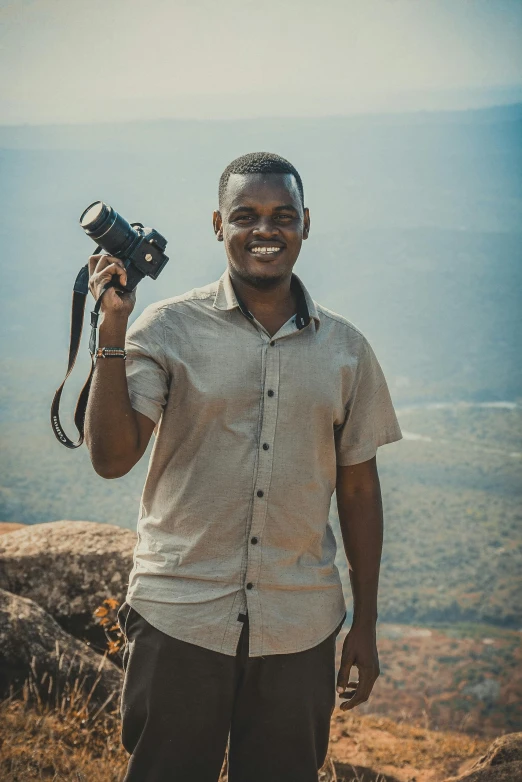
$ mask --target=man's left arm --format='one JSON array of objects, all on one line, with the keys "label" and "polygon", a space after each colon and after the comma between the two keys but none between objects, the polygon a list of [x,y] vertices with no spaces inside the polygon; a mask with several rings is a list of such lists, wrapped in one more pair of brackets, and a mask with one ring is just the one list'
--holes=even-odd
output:
[{"label": "man's left arm", "polygon": [[[344,642],[340,667],[337,679],[337,690],[346,701],[341,706],[341,710],[348,710],[368,700],[376,680],[380,673],[376,639],[377,603],[378,584],[383,538],[383,517],[380,485],[375,456],[368,460],[354,465],[337,467],[336,495],[341,532],[349,567],[349,574],[353,597],[353,622]],[[359,682],[350,682],[350,672],[353,665],[359,670]]]}]

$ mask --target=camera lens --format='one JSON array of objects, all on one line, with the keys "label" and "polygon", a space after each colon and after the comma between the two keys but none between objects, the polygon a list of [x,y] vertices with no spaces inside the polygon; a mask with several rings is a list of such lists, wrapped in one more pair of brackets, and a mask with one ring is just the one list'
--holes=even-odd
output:
[{"label": "camera lens", "polygon": [[83,213],[80,219],[80,223],[84,229],[89,231],[95,229],[97,225],[105,220],[110,210],[103,202],[97,201],[90,205]]},{"label": "camera lens", "polygon": [[124,218],[119,215],[113,208],[101,201],[95,201],[82,214],[80,218],[80,225],[92,239],[110,254],[122,258],[135,241],[139,239],[139,235]]}]

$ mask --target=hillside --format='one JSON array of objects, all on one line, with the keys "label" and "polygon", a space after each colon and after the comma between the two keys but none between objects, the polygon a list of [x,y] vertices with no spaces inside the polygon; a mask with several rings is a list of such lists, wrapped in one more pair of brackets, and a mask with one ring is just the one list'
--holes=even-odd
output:
[{"label": "hillside", "polygon": [[[493,628],[489,625],[448,623],[444,626],[414,626],[379,622],[377,635],[381,674],[374,687],[370,700],[356,710],[359,715],[381,716],[393,720],[401,719],[437,731],[454,731],[471,736],[494,737],[501,734],[520,730],[522,726],[522,655],[521,632]],[[339,648],[344,636],[344,632],[339,639]]]},{"label": "hillside", "polygon": [[[520,538],[522,479],[522,410],[516,405],[484,407],[463,404],[402,410],[399,414],[405,440],[382,449],[379,458],[385,517],[385,538],[381,572],[379,614],[384,621],[421,623],[473,621],[522,628],[522,606],[520,602],[522,563],[522,542]],[[345,584],[349,584],[345,554],[339,551],[338,563]],[[333,504],[331,520],[339,538],[336,510]]]}]

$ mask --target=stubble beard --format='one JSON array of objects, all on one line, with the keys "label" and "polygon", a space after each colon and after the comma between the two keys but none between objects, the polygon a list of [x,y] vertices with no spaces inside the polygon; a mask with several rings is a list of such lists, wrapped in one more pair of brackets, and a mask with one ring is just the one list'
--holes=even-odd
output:
[{"label": "stubble beard", "polygon": [[243,282],[259,290],[271,290],[276,288],[280,285],[287,275],[283,274],[278,274],[275,276],[265,276],[257,275],[244,268],[240,267],[235,263],[230,262],[236,276]]}]

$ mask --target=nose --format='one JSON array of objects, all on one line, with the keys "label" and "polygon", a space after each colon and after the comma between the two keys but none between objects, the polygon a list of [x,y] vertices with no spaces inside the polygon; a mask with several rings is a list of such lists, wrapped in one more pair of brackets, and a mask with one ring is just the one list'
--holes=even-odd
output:
[{"label": "nose", "polygon": [[267,216],[267,217],[260,216],[253,230],[253,235],[260,238],[264,237],[269,238],[276,235],[278,232],[278,227],[272,222],[271,217]]}]

